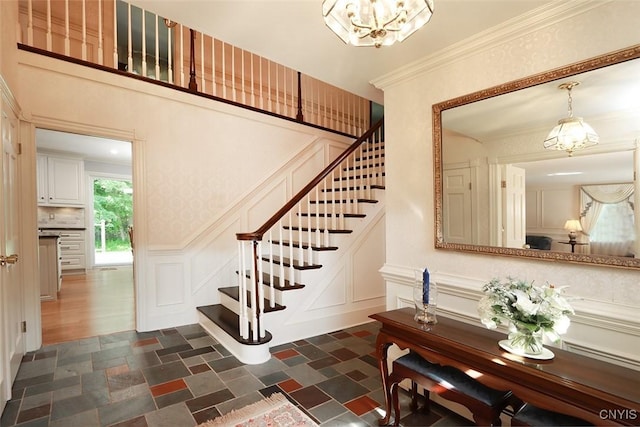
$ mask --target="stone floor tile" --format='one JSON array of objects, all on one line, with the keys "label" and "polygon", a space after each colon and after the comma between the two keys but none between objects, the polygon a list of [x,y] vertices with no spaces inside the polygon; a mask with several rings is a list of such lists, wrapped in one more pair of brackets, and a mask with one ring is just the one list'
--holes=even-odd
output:
[{"label": "stone floor tile", "polygon": [[158,408],[164,408],[178,403],[183,402],[190,400],[194,397],[191,392],[187,389],[183,389],[170,393],[159,396],[154,398]]},{"label": "stone floor tile", "polygon": [[99,418],[102,426],[106,426],[130,419],[140,415],[146,414],[157,409],[155,403],[150,395],[144,395],[109,404],[100,408],[99,409]]},{"label": "stone floor tile", "polygon": [[323,422],[327,421],[347,412],[346,408],[334,400],[332,399],[328,401],[309,410],[309,411],[318,421]]},{"label": "stone floor tile", "polygon": [[264,387],[265,385],[255,377],[249,375],[244,377],[238,378],[233,380],[225,381],[227,388],[236,396],[240,396],[251,393],[253,391],[258,390]]},{"label": "stone floor tile", "polygon": [[290,377],[298,382],[304,386],[315,384],[322,381],[326,380],[326,377],[317,371],[306,364],[301,365],[286,369],[284,372]]},{"label": "stone floor tile", "polygon": [[293,398],[303,407],[309,410],[332,399],[332,398],[314,385],[313,385],[288,393]]},{"label": "stone floor tile", "polygon": [[227,388],[205,395],[200,396],[185,402],[186,407],[193,413],[201,411],[207,408],[210,408],[217,405],[229,400],[236,398]]},{"label": "stone floor tile", "polygon": [[170,381],[176,379],[186,377],[191,375],[191,373],[185,365],[181,361],[177,361],[142,369],[142,372],[147,381],[150,386]]},{"label": "stone floor tile", "polygon": [[184,380],[194,396],[201,396],[226,388],[225,384],[215,372],[210,370],[204,372],[185,377]]},{"label": "stone floor tile", "polygon": [[346,402],[367,394],[369,390],[345,376],[336,376],[338,377],[331,378],[317,384],[317,387],[339,402],[344,404]]},{"label": "stone floor tile", "polygon": [[87,411],[81,412],[68,417],[56,420],[52,420],[49,426],[52,427],[99,427],[100,425],[97,409],[92,409]]},{"label": "stone floor tile", "polygon": [[197,425],[191,414],[184,404],[177,404],[179,405],[174,405],[164,408],[162,408],[152,413],[145,415],[148,427],[191,427]]}]

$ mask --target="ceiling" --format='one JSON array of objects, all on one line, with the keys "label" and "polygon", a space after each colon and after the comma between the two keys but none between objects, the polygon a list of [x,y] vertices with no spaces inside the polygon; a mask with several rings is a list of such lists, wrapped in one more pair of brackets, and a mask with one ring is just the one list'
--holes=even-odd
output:
[{"label": "ceiling", "polygon": [[322,0],[131,0],[131,3],[188,26],[209,35],[379,103],[383,103],[382,92],[371,85],[371,81],[418,60],[443,50],[452,45],[551,2],[550,0],[434,0],[434,14],[427,24],[403,42],[392,46],[379,48],[359,48],[346,45],[325,26],[322,14]]},{"label": "ceiling", "polygon": [[36,146],[38,152],[45,152],[72,155],[84,158],[84,160],[105,163],[131,165],[131,143],[123,141],[102,138],[77,134],[37,128],[36,131]]}]

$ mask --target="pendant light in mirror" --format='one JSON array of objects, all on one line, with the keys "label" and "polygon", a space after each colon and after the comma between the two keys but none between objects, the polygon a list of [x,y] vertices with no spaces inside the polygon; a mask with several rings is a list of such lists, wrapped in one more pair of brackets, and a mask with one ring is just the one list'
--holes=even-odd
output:
[{"label": "pendant light in mirror", "polygon": [[562,90],[566,90],[568,95],[568,117],[559,120],[557,126],[554,127],[544,141],[544,148],[549,149],[566,151],[571,156],[574,151],[582,149],[598,144],[600,138],[590,125],[584,122],[582,118],[573,116],[572,101],[571,90],[581,83],[573,81],[559,84],[558,88]]}]

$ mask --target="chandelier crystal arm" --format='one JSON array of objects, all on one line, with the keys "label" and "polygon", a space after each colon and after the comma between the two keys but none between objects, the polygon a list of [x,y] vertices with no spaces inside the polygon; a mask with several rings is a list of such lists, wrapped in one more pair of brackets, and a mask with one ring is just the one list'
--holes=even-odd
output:
[{"label": "chandelier crystal arm", "polygon": [[346,43],[358,46],[373,46],[378,47],[403,41],[429,21],[433,13],[433,0],[323,0],[323,14],[326,25]]}]

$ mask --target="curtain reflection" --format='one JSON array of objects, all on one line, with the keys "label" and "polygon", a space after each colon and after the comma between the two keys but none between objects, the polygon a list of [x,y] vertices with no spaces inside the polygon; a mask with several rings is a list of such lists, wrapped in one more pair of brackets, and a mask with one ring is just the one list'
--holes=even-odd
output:
[{"label": "curtain reflection", "polygon": [[584,234],[589,238],[589,250],[591,254],[634,257],[634,251],[635,236],[633,199],[634,188],[633,184],[615,184],[607,185],[581,186],[581,220]]}]

